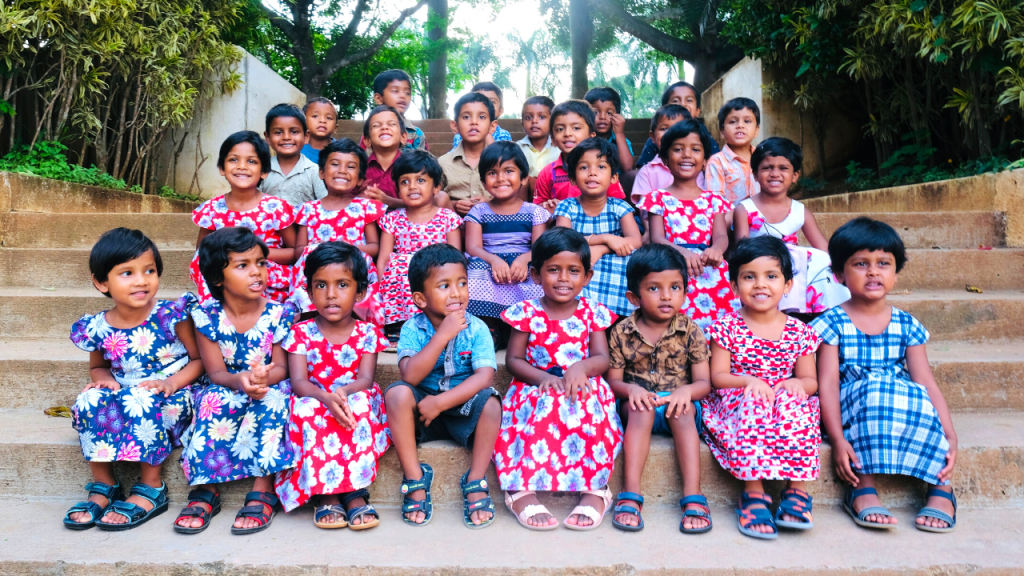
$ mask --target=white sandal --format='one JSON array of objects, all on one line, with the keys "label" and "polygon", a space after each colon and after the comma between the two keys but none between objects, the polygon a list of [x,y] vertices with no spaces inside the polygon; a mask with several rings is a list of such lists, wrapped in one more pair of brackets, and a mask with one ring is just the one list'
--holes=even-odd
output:
[{"label": "white sandal", "polygon": [[613,494],[607,487],[602,490],[590,491],[582,491],[581,494],[587,494],[600,497],[604,502],[604,509],[602,513],[598,513],[592,506],[578,506],[573,509],[569,516],[575,515],[584,516],[592,520],[592,524],[588,526],[581,526],[564,523],[565,527],[571,530],[582,531],[586,531],[593,530],[599,527],[603,520],[604,516],[609,513],[613,499]]},{"label": "white sandal", "polygon": [[539,531],[548,531],[553,530],[559,527],[559,522],[553,525],[543,526],[536,526],[528,524],[527,520],[532,517],[541,514],[547,514],[553,517],[555,516],[543,505],[528,505],[517,515],[513,507],[516,501],[527,496],[536,495],[535,491],[520,490],[514,494],[505,491],[505,503],[508,509],[522,526],[530,530]]}]

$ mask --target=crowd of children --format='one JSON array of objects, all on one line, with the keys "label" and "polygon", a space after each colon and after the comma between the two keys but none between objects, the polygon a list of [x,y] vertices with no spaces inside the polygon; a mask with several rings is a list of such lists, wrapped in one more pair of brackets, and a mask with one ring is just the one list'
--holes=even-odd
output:
[{"label": "crowd of children", "polygon": [[[744,484],[735,509],[741,534],[774,540],[782,529],[811,530],[823,427],[839,479],[850,484],[844,506],[857,524],[885,530],[897,525],[876,491],[878,476],[907,474],[931,485],[914,526],[934,533],[954,530],[956,503],[950,485],[958,445],[950,415],[927,362],[927,329],[886,300],[907,257],[900,237],[889,225],[865,218],[849,221],[827,239],[803,204],[787,196],[803,168],[800,147],[785,138],[768,138],[755,147],[761,112],[749,98],[730,100],[718,113],[722,150],[701,121],[700,95],[685,81],[670,85],[651,121],[649,139],[636,157],[626,136],[619,95],[606,86],[557,105],[545,96],[530,97],[522,106],[523,139],[515,143],[497,121],[504,111],[501,89],[482,81],[454,105],[454,149],[435,160],[421,130],[406,121],[412,82],[402,70],[378,74],[360,142],[334,138],[338,112],[326,98],[269,110],[263,138],[250,130],[230,135],[220,147],[217,164],[231,191],[202,203],[192,215],[199,232],[189,274],[198,289],[174,301],[157,299],[162,263],[157,246],[140,232],[119,227],[102,235],[89,256],[92,282],[114,305],[73,324],[70,339],[90,355],[90,382],[75,401],[73,423],[93,474],[86,500],[71,507],[63,521],[69,529],[130,530],[169,509],[161,466],[176,446],[191,490],[173,528],[183,534],[202,533],[221,510],[221,484],[251,478],[252,486],[230,529],[244,535],[267,529],[280,505],[287,513],[310,502],[317,528],[366,530],[382,522],[366,490],[377,477],[377,461],[393,445],[403,472],[401,519],[419,527],[433,519],[434,471],[416,452],[419,443],[445,438],[471,451],[470,465],[460,481],[466,527],[483,529],[497,514],[486,473],[493,462],[508,511],[529,530],[596,530],[607,514],[621,531],[644,529],[642,478],[653,434],[672,436],[682,477],[680,531],[706,534],[714,525],[701,485],[700,442],[705,441],[718,464]],[[561,522],[538,496],[545,491],[579,493],[579,504]],[[112,473],[112,461],[142,462],[142,476],[126,495]],[[395,352],[401,380],[382,387],[374,381],[379,353]],[[493,386],[501,348],[512,381],[504,395]],[[622,491],[613,495],[608,486],[619,451],[625,451]],[[765,480],[785,481],[778,506],[766,492]],[[800,231],[811,247],[797,245]]]}]

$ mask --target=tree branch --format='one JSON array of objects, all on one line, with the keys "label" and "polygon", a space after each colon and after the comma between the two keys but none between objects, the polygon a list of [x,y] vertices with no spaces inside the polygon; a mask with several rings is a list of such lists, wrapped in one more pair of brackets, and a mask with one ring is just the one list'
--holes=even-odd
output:
[{"label": "tree branch", "polygon": [[615,23],[618,28],[656,49],[679,59],[693,61],[700,52],[699,47],[695,43],[678,39],[663,32],[640,19],[630,14],[612,0],[589,0],[590,5]]},{"label": "tree branch", "polygon": [[259,6],[262,11],[271,24],[282,32],[291,42],[294,45],[298,44],[300,39],[292,22],[288,20],[285,16],[272,9],[260,2]]},{"label": "tree branch", "polygon": [[426,4],[427,0],[418,0],[416,4],[402,11],[396,19],[368,48],[351,54],[346,54],[337,50],[338,44],[329,49],[325,55],[322,64],[324,78],[329,78],[336,70],[368,58],[377,52],[385,42],[389,39],[408,17],[416,12]]},{"label": "tree branch", "polygon": [[338,41],[325,53],[324,60],[326,62],[341,58],[347,53],[362,20],[363,14],[368,6],[368,0],[358,0],[351,19]]}]

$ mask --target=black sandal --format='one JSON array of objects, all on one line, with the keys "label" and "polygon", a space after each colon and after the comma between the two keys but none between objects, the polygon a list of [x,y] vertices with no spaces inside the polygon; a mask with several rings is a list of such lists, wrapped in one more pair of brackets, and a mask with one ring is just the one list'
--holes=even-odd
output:
[{"label": "black sandal", "polygon": [[[112,486],[101,482],[93,482],[86,484],[85,489],[89,496],[95,494],[105,497],[108,502],[105,508],[89,500],[77,503],[68,510],[63,521],[66,528],[78,531],[93,528],[96,521],[102,518],[116,500],[120,500],[122,496],[121,488],[119,483]],[[86,522],[76,522],[70,519],[71,514],[85,512],[91,514],[91,519]]]},{"label": "black sandal", "polygon": [[149,511],[136,504],[119,500],[114,502],[108,511],[125,517],[129,522],[119,524],[102,522],[101,520],[96,520],[95,525],[103,531],[123,531],[132,529],[165,512],[168,508],[168,489],[166,483],[162,483],[161,488],[157,489],[145,484],[140,481],[135,483],[129,491],[130,495],[142,497],[150,502],[153,506]]},{"label": "black sandal", "polygon": [[[209,525],[211,519],[221,511],[221,502],[219,494],[205,488],[190,490],[188,497],[188,505],[179,513],[174,525],[174,531],[183,534],[197,534],[205,530]],[[197,528],[180,526],[178,522],[183,518],[200,518],[203,522],[202,526]],[[208,511],[204,508],[195,504],[204,503],[212,508]]]},{"label": "black sandal", "polygon": [[[274,493],[268,492],[263,492],[253,491],[248,493],[245,498],[245,502],[254,501],[262,502],[261,504],[244,506],[239,511],[235,519],[244,518],[252,518],[260,522],[257,526],[250,528],[237,528],[232,526],[231,532],[235,535],[244,535],[253,534],[264,530],[269,527],[276,513],[276,507],[279,502],[279,498]],[[268,515],[265,510],[267,506],[271,510]]]},{"label": "black sandal", "polygon": [[[342,506],[346,508],[353,500],[362,498],[367,504],[346,510],[349,518],[348,528],[357,531],[366,530],[376,527],[380,522],[380,515],[370,503],[368,490],[361,489],[342,495],[340,499]],[[360,525],[353,524],[352,520],[360,518]],[[372,521],[368,522],[366,517],[373,517]]]}]

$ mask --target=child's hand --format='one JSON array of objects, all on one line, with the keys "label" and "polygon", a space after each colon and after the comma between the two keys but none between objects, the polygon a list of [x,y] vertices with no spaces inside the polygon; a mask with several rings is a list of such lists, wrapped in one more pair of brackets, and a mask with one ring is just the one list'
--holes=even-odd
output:
[{"label": "child's hand", "polygon": [[807,399],[808,395],[805,391],[802,380],[795,378],[791,378],[782,382],[780,386],[785,390],[798,399],[802,401]]},{"label": "child's hand", "polygon": [[460,216],[464,216],[477,204],[483,200],[483,197],[475,197],[470,199],[458,200],[454,205],[454,209]]},{"label": "child's hand", "polygon": [[680,386],[665,398],[667,406],[665,412],[665,418],[677,418],[685,414],[689,413],[692,405],[691,392],[688,386]]},{"label": "child's hand", "polygon": [[241,381],[239,390],[255,401],[262,400],[270,389],[265,386],[255,385],[252,380],[251,373],[246,372],[240,374]]},{"label": "child's hand", "polygon": [[163,394],[166,398],[177,392],[177,387],[168,380],[149,380],[141,382],[137,387],[152,390],[154,394]]},{"label": "child's hand", "polygon": [[592,266],[603,256],[612,252],[611,247],[610,249],[607,245],[601,244],[590,246],[591,256],[591,262]]},{"label": "child's hand", "polygon": [[537,386],[539,391],[543,392],[549,389],[554,389],[558,394],[562,394],[565,391],[563,379],[547,373],[540,381]]},{"label": "child's hand", "polygon": [[628,256],[633,253],[634,249],[632,245],[624,238],[616,236],[610,235],[605,241],[606,246],[612,251],[618,255],[623,257]]},{"label": "child's hand", "polygon": [[834,467],[839,477],[856,488],[859,483],[859,479],[853,470],[853,468],[861,469],[861,465],[850,443],[843,438],[828,438],[832,444],[832,451]]},{"label": "child's hand", "polygon": [[717,267],[721,264],[723,257],[722,252],[713,247],[708,247],[701,253],[700,260],[704,266]]},{"label": "child's hand", "polygon": [[510,267],[510,283],[520,283],[526,281],[529,276],[529,268],[530,254],[529,252],[515,259]]},{"label": "child's hand", "polygon": [[625,122],[625,118],[620,114],[616,113],[612,113],[610,116],[612,132],[616,135],[617,138],[624,137]]},{"label": "child's hand", "polygon": [[462,331],[468,327],[464,310],[459,310],[445,317],[435,334],[444,339],[445,342],[451,341],[454,338]]},{"label": "child's hand", "polygon": [[104,381],[91,382],[83,388],[83,392],[87,390],[97,388],[104,389],[108,389],[112,391],[118,391],[122,388],[119,383],[113,380],[102,380]]},{"label": "child's hand", "polygon": [[553,214],[559,203],[559,200],[552,198],[541,203],[540,206],[549,212]]},{"label": "child's hand", "polygon": [[751,397],[763,399],[770,405],[774,405],[775,396],[774,391],[770,385],[760,379],[751,377],[747,379],[744,394],[745,397]]},{"label": "child's hand", "polygon": [[590,394],[591,390],[588,377],[581,363],[574,364],[564,371],[563,378],[566,396],[572,401],[576,399],[578,394],[581,394],[584,398]]},{"label": "child's hand", "polygon": [[347,430],[354,430],[355,423],[350,406],[347,399],[347,394],[344,393],[343,389],[324,394],[320,401],[330,412],[341,426]]},{"label": "child's hand", "polygon": [[946,457],[947,465],[937,474],[940,481],[950,481],[956,461],[958,449],[958,440],[954,437],[948,439],[950,446],[947,452]]},{"label": "child's hand", "polygon": [[429,427],[430,425],[441,413],[443,411],[438,401],[436,396],[427,396],[417,404],[419,415],[419,420],[423,423],[424,427]]},{"label": "child's hand", "polygon": [[688,249],[683,249],[681,252],[687,264],[689,278],[696,278],[703,274],[704,270],[704,267],[701,256]]},{"label": "child's hand", "polygon": [[495,282],[499,284],[506,284],[510,283],[512,278],[510,268],[508,264],[505,261],[498,258],[495,262],[491,264],[492,276]]},{"label": "child's hand", "polygon": [[386,199],[390,199],[390,197],[385,193],[375,184],[371,184],[366,187],[360,195],[369,199],[381,202],[385,202]]},{"label": "child's hand", "polygon": [[655,393],[647,390],[641,386],[635,384],[629,387],[628,401],[631,409],[639,411],[653,411],[657,407],[659,398]]},{"label": "child's hand", "polygon": [[259,359],[255,359],[251,365],[250,376],[250,382],[254,385],[262,387],[268,387],[267,381],[271,370],[275,367],[275,363],[263,364]]}]

